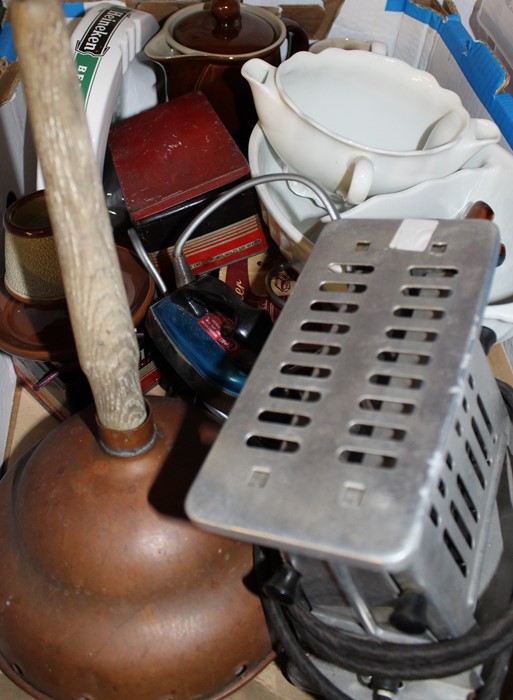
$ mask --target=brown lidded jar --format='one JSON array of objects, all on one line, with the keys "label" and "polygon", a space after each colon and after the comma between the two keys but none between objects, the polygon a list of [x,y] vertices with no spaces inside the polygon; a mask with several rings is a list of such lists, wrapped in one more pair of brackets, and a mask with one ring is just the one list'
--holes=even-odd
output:
[{"label": "brown lidded jar", "polygon": [[249,86],[240,73],[241,66],[248,60],[257,57],[277,66],[284,57],[309,47],[309,36],[298,23],[288,19],[282,19],[272,12],[261,7],[249,5],[245,7],[237,0],[213,0],[209,2],[189,5],[172,14],[166,21],[160,31],[143,47],[147,56],[162,65],[167,75],[167,97],[172,99],[193,91],[200,91],[205,95],[240,148],[246,154],[249,137],[257,119]]},{"label": "brown lidded jar", "polygon": [[4,216],[5,240],[5,287],[14,298],[27,303],[48,303],[64,300],[64,291],[55,243],[46,204],[44,191],[41,190],[19,198],[8,207]]}]

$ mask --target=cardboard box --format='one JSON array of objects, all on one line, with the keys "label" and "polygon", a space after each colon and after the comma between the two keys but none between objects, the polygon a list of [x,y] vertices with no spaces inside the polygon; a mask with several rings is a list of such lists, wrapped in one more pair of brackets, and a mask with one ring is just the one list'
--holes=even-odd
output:
[{"label": "cardboard box", "polygon": [[[506,70],[509,76],[511,76],[513,65],[513,53],[511,41],[511,29],[513,25],[513,9],[510,2],[503,0],[461,0],[464,6],[462,21],[476,39],[486,44]],[[513,85],[510,79],[503,89],[513,95]]]},{"label": "cardboard box", "polygon": [[[429,2],[406,0],[345,0],[328,36],[346,36],[358,39],[375,39],[387,43],[389,55],[399,58],[416,67],[432,73],[442,86],[458,93],[465,107],[473,117],[490,117],[496,122],[504,136],[503,145],[511,148],[513,144],[513,97],[503,90],[509,81],[509,75],[489,47],[480,41],[476,41],[457,13],[459,2],[451,3],[449,10],[434,0]],[[468,2],[460,3],[467,11],[464,16],[468,18]]]},{"label": "cardboard box", "polygon": [[[461,18],[436,2],[423,1],[345,0],[337,17],[338,3],[296,7],[287,5],[283,13],[306,23],[307,16],[311,17],[310,37],[321,38],[325,35],[381,39],[387,42],[391,53],[417,66],[432,71],[443,85],[457,91],[474,116],[492,115],[505,134],[504,144],[512,147],[511,130],[513,107],[504,92],[504,86],[507,80],[506,72],[487,47],[474,43],[467,23],[470,19],[474,3],[457,0],[456,5],[462,13]],[[28,139],[23,94],[17,82],[16,69],[10,68],[8,78],[0,79],[0,151],[4,156],[0,173],[0,217],[3,213],[7,193],[12,190],[18,196],[35,188],[35,158]],[[311,697],[287,683],[274,665],[269,667],[253,681],[235,694],[233,698],[289,698],[304,698]],[[497,373],[504,379],[511,380],[511,369],[502,347],[493,352],[500,355],[497,360]],[[154,13],[160,19],[168,15],[169,3],[141,2],[136,6]],[[4,415],[4,381],[10,379],[12,369],[3,370],[2,361],[8,369],[9,363],[0,356],[0,416]],[[18,700],[28,697],[4,678],[0,677],[1,695]]]}]

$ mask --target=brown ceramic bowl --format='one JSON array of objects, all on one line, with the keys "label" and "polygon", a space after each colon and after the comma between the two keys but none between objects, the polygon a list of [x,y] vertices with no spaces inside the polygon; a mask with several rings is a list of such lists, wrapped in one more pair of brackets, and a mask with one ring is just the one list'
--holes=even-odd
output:
[{"label": "brown ceramic bowl", "polygon": [[[10,354],[27,359],[62,364],[76,360],[76,351],[71,326],[65,301],[50,303],[24,303],[9,294],[2,279],[0,283],[0,349]],[[125,248],[117,245],[117,250],[134,326],[140,325],[154,296],[155,284],[135,255]]]}]

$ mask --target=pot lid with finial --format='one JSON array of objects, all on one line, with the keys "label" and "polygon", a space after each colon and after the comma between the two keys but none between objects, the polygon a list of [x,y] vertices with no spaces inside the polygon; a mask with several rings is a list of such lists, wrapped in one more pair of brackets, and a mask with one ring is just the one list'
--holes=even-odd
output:
[{"label": "pot lid with finial", "polygon": [[276,42],[278,38],[274,14],[266,12],[271,17],[269,22],[261,12],[257,14],[242,7],[239,0],[213,0],[198,6],[197,11],[185,13],[170,27],[171,33],[170,39],[191,50],[212,54],[235,55],[248,54],[264,50]]}]

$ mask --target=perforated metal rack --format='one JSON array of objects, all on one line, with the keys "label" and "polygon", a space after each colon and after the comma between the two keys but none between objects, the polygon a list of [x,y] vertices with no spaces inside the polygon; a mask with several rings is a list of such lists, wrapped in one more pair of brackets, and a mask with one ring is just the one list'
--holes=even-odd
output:
[{"label": "perforated metal rack", "polygon": [[187,512],[200,526],[226,535],[317,558],[340,561],[349,566],[390,574],[400,583],[412,584],[430,592],[435,619],[447,620],[452,634],[471,626],[476,601],[494,574],[503,548],[496,497],[498,485],[507,458],[511,422],[479,341],[481,321],[498,252],[497,227],[482,221],[385,221],[355,220],[330,223],[323,229],[299,280],[187,499]]}]

